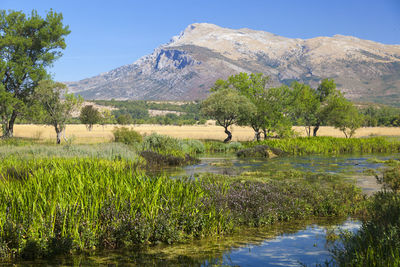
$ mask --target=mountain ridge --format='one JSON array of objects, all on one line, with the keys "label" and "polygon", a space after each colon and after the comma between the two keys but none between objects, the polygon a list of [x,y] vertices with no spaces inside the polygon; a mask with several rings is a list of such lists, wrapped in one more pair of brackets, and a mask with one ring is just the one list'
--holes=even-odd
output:
[{"label": "mountain ridge", "polygon": [[224,28],[208,23],[193,23],[179,34],[171,38],[169,42],[158,47],[150,54],[142,57],[135,62],[77,82],[67,82],[70,91],[79,94],[88,99],[111,99],[178,100],[192,100],[205,98],[216,79],[224,79],[233,74],[240,72],[260,72],[270,76],[274,85],[287,84],[295,80],[316,86],[322,78],[333,78],[348,98],[378,101],[400,99],[400,45],[388,45],[351,36],[337,35],[330,37],[317,37],[305,39],[283,37],[272,33],[243,28],[237,30]]}]

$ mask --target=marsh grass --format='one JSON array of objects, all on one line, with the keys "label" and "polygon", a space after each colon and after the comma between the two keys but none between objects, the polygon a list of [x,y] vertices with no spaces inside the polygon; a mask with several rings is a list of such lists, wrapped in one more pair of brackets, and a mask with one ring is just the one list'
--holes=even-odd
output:
[{"label": "marsh grass", "polygon": [[321,177],[299,172],[232,177],[219,175],[206,174],[195,179],[181,178],[172,179],[162,175],[148,175],[141,171],[136,163],[122,159],[112,160],[88,158],[21,159],[5,158],[0,165],[0,252],[3,257],[42,258],[78,251],[98,248],[113,249],[149,244],[182,242],[195,238],[219,235],[232,232],[236,227],[269,225],[273,223],[317,216],[344,216],[356,211],[363,200],[359,190],[352,185],[332,177]]},{"label": "marsh grass", "polygon": [[251,142],[243,144],[247,147],[253,147],[259,145],[265,145],[282,150],[293,155],[325,154],[335,154],[358,153],[389,153],[393,152],[397,153],[400,152],[400,141],[394,139],[390,139],[382,137],[358,138],[347,138],[325,137],[297,137],[299,138],[283,139],[276,139],[266,140],[259,142]]},{"label": "marsh grass", "polygon": [[38,144],[27,142],[20,142],[16,143],[6,144],[0,145],[0,158],[14,157],[19,159],[40,158],[64,158],[81,157],[98,158],[112,160],[117,159],[136,160],[138,159],[138,155],[130,146],[119,143],[108,143],[88,145],[61,145],[63,146],[54,145]]}]

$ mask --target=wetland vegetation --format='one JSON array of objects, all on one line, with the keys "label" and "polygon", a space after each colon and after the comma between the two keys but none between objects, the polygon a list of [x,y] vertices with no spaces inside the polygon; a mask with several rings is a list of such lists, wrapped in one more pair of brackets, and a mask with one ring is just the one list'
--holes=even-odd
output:
[{"label": "wetland vegetation", "polygon": [[[201,172],[172,178],[165,172],[149,172],[149,159],[141,153],[146,152],[155,153],[151,157],[197,158],[205,153],[221,153],[233,156],[242,149],[253,147],[260,143],[225,143],[213,141],[181,140],[155,134],[140,139],[128,131],[122,133],[134,138],[122,138],[124,143],[108,143],[92,145],[68,145],[41,144],[36,141],[8,139],[0,140],[0,156],[2,160],[0,167],[0,245],[0,255],[5,260],[49,259],[58,256],[108,250],[138,251],[163,244],[189,243],[200,239],[232,235],[250,227],[264,228],[283,223],[322,218],[339,218],[367,216],[367,209],[372,201],[352,182],[343,175],[290,168],[280,169],[248,170],[235,175]],[[398,152],[399,141],[377,138],[355,139],[325,138],[310,138],[284,139],[272,144],[289,154],[300,154],[291,149],[296,145],[300,149],[316,142],[328,146],[339,145],[332,153],[368,152],[375,151],[373,147],[383,143],[386,152]],[[336,251],[337,261],[345,257],[343,252]],[[365,151],[353,150],[361,145],[370,149]],[[393,179],[381,178],[387,184],[394,184]],[[253,162],[266,161],[261,158],[248,158]],[[152,164],[150,169],[159,168],[166,165]],[[315,145],[320,154],[327,153],[319,146]],[[233,163],[227,160],[225,167],[233,168]],[[390,173],[381,177],[393,177]],[[216,167],[224,167],[217,162]]]}]

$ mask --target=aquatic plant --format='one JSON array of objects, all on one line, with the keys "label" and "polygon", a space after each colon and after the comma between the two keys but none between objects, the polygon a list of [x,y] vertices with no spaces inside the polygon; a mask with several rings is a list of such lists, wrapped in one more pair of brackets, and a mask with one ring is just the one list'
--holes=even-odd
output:
[{"label": "aquatic plant", "polygon": [[356,153],[370,153],[393,152],[400,152],[400,142],[392,139],[388,139],[381,137],[359,138],[347,138],[325,137],[297,137],[299,138],[279,139],[272,139],[259,142],[254,142],[244,143],[245,147],[253,147],[259,145],[267,145],[271,147],[280,149],[293,155],[324,154],[333,154]]},{"label": "aquatic plant", "polygon": [[332,265],[347,266],[400,266],[400,197],[399,192],[400,170],[398,165],[386,169],[381,177],[377,177],[378,181],[383,184],[383,190],[374,194],[366,209],[367,213],[363,220],[361,228],[357,233],[342,233],[340,243],[332,250],[332,254],[335,261]]},{"label": "aquatic plant", "polygon": [[242,225],[263,225],[312,216],[332,216],[345,215],[356,211],[362,200],[360,193],[353,185],[340,182],[332,182],[332,178],[317,177],[310,174],[270,174],[232,177],[207,174],[196,179],[182,178],[171,179],[163,175],[149,176],[139,170],[136,162],[127,161],[123,159],[111,160],[88,158],[63,158],[26,160],[7,158],[0,163],[0,253],[2,257],[18,257],[31,258],[50,257],[75,251],[99,248],[111,249],[136,246],[142,244],[168,243],[181,242],[194,238],[227,233]]}]

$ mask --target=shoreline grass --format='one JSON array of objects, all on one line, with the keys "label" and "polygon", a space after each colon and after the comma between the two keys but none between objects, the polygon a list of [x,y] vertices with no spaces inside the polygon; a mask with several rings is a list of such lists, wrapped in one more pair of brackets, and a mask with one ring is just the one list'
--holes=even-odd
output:
[{"label": "shoreline grass", "polygon": [[250,148],[259,145],[266,145],[272,148],[279,149],[290,154],[295,155],[326,154],[338,154],[361,153],[400,153],[400,141],[398,140],[390,139],[382,137],[358,138],[347,138],[325,137],[296,137],[298,138],[282,139],[275,139],[265,140],[258,142],[253,142],[243,143],[244,147]]}]

